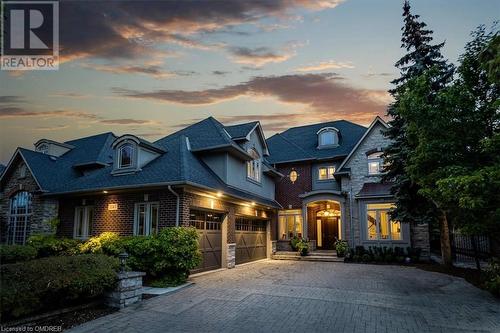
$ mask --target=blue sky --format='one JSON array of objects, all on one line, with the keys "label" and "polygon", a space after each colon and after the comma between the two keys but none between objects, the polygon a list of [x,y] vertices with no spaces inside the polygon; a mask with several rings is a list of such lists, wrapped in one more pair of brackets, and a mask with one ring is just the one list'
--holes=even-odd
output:
[{"label": "blue sky", "polygon": [[[61,141],[111,130],[116,134],[132,133],[153,141],[176,130],[182,126],[211,115],[226,123],[260,120],[268,136],[292,126],[329,120],[346,119],[366,125],[377,115],[383,115],[390,98],[386,92],[398,72],[393,66],[402,54],[400,44],[402,0],[333,0],[318,1],[285,0],[268,2],[123,2],[103,3],[61,2],[60,30],[62,63],[58,71],[0,72],[0,163],[6,163],[17,146],[31,148],[34,141],[45,138]],[[435,42],[447,41],[442,52],[454,63],[469,38],[469,32],[482,23],[488,26],[499,19],[500,2],[492,0],[414,0],[411,7],[434,32]]]}]

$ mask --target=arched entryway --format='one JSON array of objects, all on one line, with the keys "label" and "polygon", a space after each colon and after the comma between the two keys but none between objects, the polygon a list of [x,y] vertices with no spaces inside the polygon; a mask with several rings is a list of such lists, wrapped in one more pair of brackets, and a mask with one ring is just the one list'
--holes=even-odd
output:
[{"label": "arched entryway", "polygon": [[310,240],[316,240],[316,245],[318,249],[334,249],[334,244],[337,239],[342,239],[342,213],[340,202],[332,200],[321,200],[308,203],[307,206],[308,234]]}]

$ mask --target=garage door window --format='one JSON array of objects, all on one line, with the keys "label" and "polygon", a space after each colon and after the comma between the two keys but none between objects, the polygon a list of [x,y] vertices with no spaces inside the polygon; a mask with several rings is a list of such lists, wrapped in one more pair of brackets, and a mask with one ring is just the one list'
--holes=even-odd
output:
[{"label": "garage door window", "polygon": [[237,231],[266,231],[266,222],[264,221],[260,221],[252,220],[244,218],[237,217],[235,223],[236,221],[236,226],[235,226]]}]

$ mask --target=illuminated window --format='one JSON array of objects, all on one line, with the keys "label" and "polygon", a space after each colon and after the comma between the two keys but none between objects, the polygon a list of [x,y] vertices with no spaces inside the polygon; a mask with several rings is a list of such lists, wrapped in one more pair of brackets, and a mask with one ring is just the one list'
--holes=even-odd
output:
[{"label": "illuminated window", "polygon": [[366,204],[367,214],[367,240],[402,240],[402,231],[400,222],[391,220],[389,212],[394,208],[394,205],[389,203],[379,203],[375,204]]},{"label": "illuminated window", "polygon": [[75,208],[74,231],[74,238],[81,239],[86,239],[92,235],[92,226],[94,214],[94,210],[93,206],[81,206]]},{"label": "illuminated window", "polygon": [[261,161],[260,156],[256,150],[252,148],[249,152],[249,153],[252,157],[252,161],[247,161],[247,177],[255,181],[260,182],[261,166]]},{"label": "illuminated window", "polygon": [[334,179],[335,167],[333,166],[328,166],[326,167],[320,167],[318,170],[318,178],[319,180],[323,180]]},{"label": "illuminated window", "polygon": [[157,202],[146,202],[144,203],[137,203],[135,206],[134,231],[134,235],[139,235],[139,236],[155,234],[158,233],[159,206]]},{"label": "illuminated window", "polygon": [[278,226],[279,236],[281,240],[287,240],[292,238],[295,236],[302,237],[302,229],[303,225],[302,220],[302,210],[283,210],[279,211],[278,218]]},{"label": "illuminated window", "polygon": [[134,149],[132,145],[133,144],[125,144],[119,148],[119,154],[118,158],[119,164],[119,168],[124,168],[132,166],[133,151]]},{"label": "illuminated window", "polygon": [[368,174],[371,175],[377,175],[382,173],[383,171],[383,163],[382,152],[377,152],[369,155],[368,156]]}]

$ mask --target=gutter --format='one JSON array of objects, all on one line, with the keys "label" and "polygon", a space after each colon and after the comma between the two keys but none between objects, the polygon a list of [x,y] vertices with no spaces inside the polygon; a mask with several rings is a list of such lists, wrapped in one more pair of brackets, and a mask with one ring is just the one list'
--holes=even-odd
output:
[{"label": "gutter", "polygon": [[180,198],[179,194],[172,189],[171,185],[168,185],[168,189],[175,197],[176,195],[176,217],[175,226],[178,227],[179,225],[179,221],[180,203]]}]

